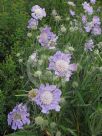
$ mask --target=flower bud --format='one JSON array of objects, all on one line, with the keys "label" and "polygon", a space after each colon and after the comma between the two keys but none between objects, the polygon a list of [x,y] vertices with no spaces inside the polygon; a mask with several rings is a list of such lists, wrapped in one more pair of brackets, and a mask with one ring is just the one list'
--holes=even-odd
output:
[{"label": "flower bud", "polygon": [[23,61],[23,59],[19,59],[19,63],[22,63]]},{"label": "flower bud", "polygon": [[29,100],[34,101],[35,98],[37,94],[37,89],[33,89],[28,92],[28,96]]},{"label": "flower bud", "polygon": [[43,124],[44,120],[41,116],[39,116],[35,118],[35,124],[42,126],[41,125]]},{"label": "flower bud", "polygon": [[42,74],[42,72],[40,71],[36,71],[34,74],[35,77],[40,77]]},{"label": "flower bud", "polygon": [[18,53],[16,55],[17,57],[21,57],[19,56],[22,54]]},{"label": "flower bud", "polygon": [[29,38],[32,37],[32,33],[27,33],[27,35]]},{"label": "flower bud", "polygon": [[64,105],[66,101],[64,97],[62,97],[60,101],[60,104]]},{"label": "flower bud", "polygon": [[64,25],[61,25],[60,31],[63,33],[67,32],[66,31],[66,29]]},{"label": "flower bud", "polygon": [[55,15],[55,21],[57,22],[61,21],[61,16],[57,15],[56,17]]},{"label": "flower bud", "polygon": [[59,131],[57,131],[56,136],[61,136],[61,132]]},{"label": "flower bud", "polygon": [[51,129],[55,129],[57,124],[54,122],[53,121],[50,125]]}]

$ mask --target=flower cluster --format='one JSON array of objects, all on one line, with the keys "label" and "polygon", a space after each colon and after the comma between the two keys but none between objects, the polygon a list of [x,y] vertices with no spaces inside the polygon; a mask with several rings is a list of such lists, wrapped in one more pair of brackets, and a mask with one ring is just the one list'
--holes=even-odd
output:
[{"label": "flower cluster", "polygon": [[[84,25],[85,31],[88,33],[90,33],[96,36],[96,35],[100,35],[102,30],[101,29],[101,25],[100,18],[97,16],[93,16],[92,21],[88,21],[88,16],[84,15],[82,17],[82,21]],[[93,13],[93,9],[90,5],[89,3],[85,2],[82,4],[85,11],[86,13],[87,11],[88,15],[92,15]],[[90,2],[95,4],[96,1],[95,0],[91,0]]]},{"label": "flower cluster", "polygon": [[93,9],[92,5],[91,7],[89,3],[85,2],[81,5],[83,5],[83,9],[86,10],[84,11],[90,15],[93,14]]},{"label": "flower cluster", "polygon": [[28,21],[28,29],[36,29],[38,25],[38,20],[42,20],[43,17],[46,17],[46,14],[45,9],[40,7],[41,6],[36,5],[32,7],[31,11],[32,13],[31,14],[32,18]]},{"label": "flower cluster", "polygon": [[56,33],[55,35],[52,31],[51,33],[51,28],[50,27],[46,27],[42,29],[41,32],[41,33],[39,37],[39,42],[41,45],[42,46],[50,49],[54,49],[56,44],[56,42],[58,38],[56,35]]},{"label": "flower cluster", "polygon": [[101,29],[100,23],[101,25],[100,18],[98,16],[94,16],[91,22],[87,22],[87,17],[85,16],[83,16],[82,19],[85,26],[84,27],[86,32],[91,33],[94,35],[100,35],[102,30]]}]

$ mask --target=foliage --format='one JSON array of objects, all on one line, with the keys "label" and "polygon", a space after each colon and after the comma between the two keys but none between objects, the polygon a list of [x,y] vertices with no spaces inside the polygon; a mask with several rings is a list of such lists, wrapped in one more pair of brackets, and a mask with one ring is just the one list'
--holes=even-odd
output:
[{"label": "foliage", "polygon": [[[7,115],[13,108],[17,103],[23,102],[27,103],[30,111],[31,117],[31,126],[25,126],[25,130],[19,131],[10,135],[11,136],[30,136],[38,136],[43,135],[43,131],[47,133],[47,131],[53,136],[57,131],[61,131],[63,136],[101,136],[102,134],[102,88],[101,78],[102,76],[102,54],[101,49],[98,49],[97,45],[100,42],[102,42],[102,35],[94,38],[95,45],[95,49],[91,52],[84,52],[84,43],[89,37],[88,33],[78,31],[70,32],[69,30],[71,26],[69,22],[73,22],[73,17],[69,17],[69,8],[65,1],[61,0],[53,0],[45,1],[35,0],[37,1],[29,0],[12,0],[0,0],[0,11],[1,9],[0,18],[0,54],[3,54],[4,58],[0,64],[0,102],[0,135],[8,134],[13,131],[7,126]],[[73,62],[78,63],[78,71],[74,74],[69,82],[65,82],[62,80],[54,81],[49,75],[48,71],[45,70],[48,65],[48,61],[47,58],[52,55],[55,51],[49,51],[41,47],[38,42],[37,37],[40,33],[40,29],[33,31],[34,30],[28,31],[27,28],[27,23],[30,18],[30,10],[32,6],[37,4],[45,8],[47,13],[47,17],[40,22],[39,25],[40,28],[45,25],[49,25],[54,33],[59,35],[57,46],[60,50],[64,51],[70,47],[74,48],[74,51],[71,51],[73,55]],[[40,112],[38,107],[31,104],[26,96],[29,90],[39,87],[40,83],[45,83],[47,82],[52,83],[56,83],[58,87],[62,89],[65,101],[62,106],[60,113],[52,112],[46,116]],[[27,75],[27,63],[29,56],[34,52],[36,52],[40,61],[38,61],[37,66],[32,68],[32,74],[35,75],[36,71],[41,71],[43,74],[39,77],[40,76],[35,76],[32,84]],[[38,116],[42,116],[44,120],[48,120],[48,124],[46,127],[35,124],[35,118]],[[55,22],[54,18],[50,15],[53,9],[57,9],[56,10],[62,19],[60,22]],[[83,12],[81,4],[83,4],[81,0],[75,4],[79,7],[75,9],[77,15]],[[60,27],[63,23],[68,31],[64,34],[60,32]],[[51,127],[51,123],[56,122],[56,128]],[[81,20],[80,16],[76,16],[76,20],[80,21]],[[31,33],[33,37],[28,37],[26,33]],[[101,2],[97,2],[95,9],[99,6]],[[98,12],[99,16],[102,17],[102,13]],[[68,16],[69,20],[65,20]],[[97,49],[99,52],[97,54]]]}]

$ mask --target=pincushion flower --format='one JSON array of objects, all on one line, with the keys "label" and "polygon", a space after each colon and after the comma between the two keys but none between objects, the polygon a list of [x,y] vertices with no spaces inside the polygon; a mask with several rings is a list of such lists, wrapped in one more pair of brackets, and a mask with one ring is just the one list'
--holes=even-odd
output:
[{"label": "pincushion flower", "polygon": [[39,43],[41,44],[41,46],[51,49],[54,49],[58,38],[56,35],[56,33],[55,35],[52,31],[51,33],[51,28],[50,27],[47,27],[43,28],[40,35],[38,41],[39,39]]},{"label": "pincushion flower", "polygon": [[89,3],[85,2],[81,5],[83,5],[83,8],[85,11],[86,12],[90,15],[93,14],[93,9],[90,5]]},{"label": "pincushion flower", "polygon": [[36,29],[38,25],[38,21],[36,19],[32,18],[28,21],[28,27],[27,25],[28,29]]},{"label": "pincushion flower", "polygon": [[49,113],[50,110],[54,110],[58,112],[59,110],[60,112],[60,106],[59,105],[61,93],[60,89],[58,89],[55,85],[51,85],[47,84],[46,85],[42,84],[42,86],[41,84],[38,90],[38,92],[34,100],[36,104],[42,108],[41,112],[43,113],[47,113],[45,114]]},{"label": "pincushion flower", "polygon": [[93,16],[93,21],[92,19],[93,25],[100,25],[101,23],[100,18],[97,16]]},{"label": "pincushion flower", "polygon": [[71,16],[75,16],[75,11],[71,10],[69,11]]},{"label": "pincushion flower", "polygon": [[85,44],[84,50],[87,51],[92,51],[94,47],[94,43],[92,39],[89,39]]},{"label": "pincushion flower", "polygon": [[27,113],[27,109],[26,105],[23,105],[22,103],[14,107],[13,111],[8,114],[8,126],[9,124],[12,128],[12,129],[16,130],[19,129],[23,129],[23,126],[27,124],[28,126],[30,124],[29,115],[28,111]]},{"label": "pincushion flower", "polygon": [[96,0],[90,0],[90,3],[95,4],[96,2]]},{"label": "pincushion flower", "polygon": [[74,71],[75,72],[77,69],[77,65],[75,64],[70,64],[71,58],[71,54],[67,54],[60,52],[62,51],[57,51],[54,55],[50,57],[49,61],[50,61],[48,69],[51,70],[53,70],[58,77],[64,77],[66,81],[69,81],[70,78]]},{"label": "pincushion flower", "polygon": [[97,35],[101,35],[102,31],[101,27],[99,25],[95,25],[92,30],[92,34]]},{"label": "pincushion flower", "polygon": [[34,19],[38,20],[42,20],[43,17],[46,17],[46,14],[45,9],[40,7],[41,6],[36,5],[34,6],[33,6],[31,10],[32,14],[31,14]]},{"label": "pincushion flower", "polygon": [[83,22],[85,30],[87,31],[85,32],[89,32],[94,35],[100,35],[102,31],[101,28],[100,24],[101,26],[100,18],[97,16],[93,16],[93,18],[91,22],[86,22],[88,21],[84,22]]},{"label": "pincushion flower", "polygon": [[84,25],[87,21],[87,18],[84,14],[82,17],[82,21]]},{"label": "pincushion flower", "polygon": [[91,31],[93,27],[93,22],[86,22],[85,26],[84,27],[86,32],[91,32]]}]

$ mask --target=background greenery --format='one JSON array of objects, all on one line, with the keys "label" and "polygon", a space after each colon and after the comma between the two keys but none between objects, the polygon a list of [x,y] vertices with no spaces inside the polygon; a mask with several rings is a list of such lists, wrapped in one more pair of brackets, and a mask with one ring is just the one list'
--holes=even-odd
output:
[{"label": "background greenery", "polygon": [[[7,115],[12,109],[16,104],[18,102],[24,102],[26,98],[20,97],[16,97],[17,94],[22,94],[26,90],[30,90],[32,85],[28,79],[26,71],[26,63],[29,56],[33,51],[36,48],[32,46],[32,39],[31,42],[27,36],[27,23],[30,18],[30,10],[32,6],[36,4],[45,7],[47,14],[47,18],[42,21],[40,25],[42,26],[46,24],[50,25],[55,33],[58,33],[59,28],[62,23],[69,29],[69,22],[65,21],[65,19],[68,15],[69,8],[64,0],[32,0],[0,0],[0,90],[0,136],[13,132],[8,126],[7,123]],[[66,37],[63,35],[59,38],[58,46],[64,49],[64,45],[70,42],[73,47],[75,48],[74,59],[80,63],[81,67],[78,72],[68,84],[69,98],[67,98],[67,102],[61,112],[60,123],[59,128],[62,132],[71,136],[101,136],[102,134],[102,92],[102,85],[101,80],[102,74],[97,67],[101,67],[102,63],[97,55],[93,55],[93,53],[87,54],[83,54],[83,45],[88,36],[87,34],[82,34],[77,32],[73,33],[67,32]],[[32,133],[32,130],[27,130],[12,134],[11,136],[27,136],[29,135],[34,136],[38,136],[42,135],[39,129],[35,128]],[[56,24],[51,16],[51,12],[55,8],[62,17],[62,21]],[[82,10],[81,6],[82,0],[76,0],[77,7],[76,12],[78,15]],[[100,5],[102,9],[102,1],[97,0],[96,8]],[[102,36],[95,38],[96,43],[102,41]],[[79,82],[78,83],[78,87],[72,87],[72,83],[75,81]],[[23,63],[19,63],[19,59],[23,59]],[[102,12],[98,14],[101,16],[101,22],[102,20]],[[17,57],[17,53],[21,53],[20,57]],[[37,39],[34,36],[33,38]]]}]

